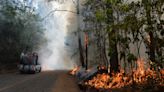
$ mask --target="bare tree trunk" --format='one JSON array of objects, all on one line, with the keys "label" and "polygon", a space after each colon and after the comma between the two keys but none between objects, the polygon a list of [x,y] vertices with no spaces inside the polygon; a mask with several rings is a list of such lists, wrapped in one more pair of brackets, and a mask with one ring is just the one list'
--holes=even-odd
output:
[{"label": "bare tree trunk", "polygon": [[108,59],[106,53],[106,41],[104,37],[103,47],[104,45],[103,50],[104,56],[103,54],[104,58],[104,60],[107,68],[109,66]]},{"label": "bare tree trunk", "polygon": [[150,5],[151,1],[147,0],[144,0],[143,4],[144,2],[144,6],[146,11],[146,15],[148,26],[148,30],[149,30],[148,34],[150,38],[150,42],[148,46],[149,48],[149,57],[152,62],[155,62],[155,45],[154,40],[153,27],[152,21],[151,18],[152,20],[151,15],[152,11],[151,13],[152,10]]},{"label": "bare tree trunk", "polygon": [[84,59],[82,46],[81,42],[81,38],[79,36],[78,40],[79,44],[79,48],[80,60],[81,64],[84,69],[85,66]]},{"label": "bare tree trunk", "polygon": [[153,62],[155,62],[155,49],[154,36],[152,32],[149,32],[150,40],[150,48],[149,46],[150,50],[150,60]]},{"label": "bare tree trunk", "polygon": [[88,45],[86,43],[86,70],[88,70]]},{"label": "bare tree trunk", "polygon": [[112,72],[116,72],[114,73],[119,72],[119,68],[118,59],[118,55],[117,44],[116,43],[111,47],[113,48],[113,52],[110,58],[110,71]]}]

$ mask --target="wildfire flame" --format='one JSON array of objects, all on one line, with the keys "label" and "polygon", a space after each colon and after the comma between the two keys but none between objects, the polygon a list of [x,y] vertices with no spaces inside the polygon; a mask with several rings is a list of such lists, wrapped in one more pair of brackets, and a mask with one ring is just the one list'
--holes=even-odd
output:
[{"label": "wildfire flame", "polygon": [[80,68],[81,67],[76,66],[78,67],[76,67],[72,70],[70,72],[71,75],[75,75],[76,73]]},{"label": "wildfire flame", "polygon": [[114,88],[119,88],[131,85],[135,83],[138,84],[142,85],[143,84],[148,84],[151,78],[154,81],[158,81],[159,83],[159,85],[163,85],[164,87],[164,69],[159,71],[161,72],[160,73],[154,70],[152,70],[149,68],[145,68],[144,61],[142,59],[138,59],[137,62],[137,69],[133,70],[132,73],[125,75],[124,70],[121,70],[120,73],[114,74],[111,76],[108,74],[97,74],[97,76],[96,76],[92,79],[86,82],[85,81],[85,85],[86,85],[97,88],[98,89],[103,88],[107,89]]}]

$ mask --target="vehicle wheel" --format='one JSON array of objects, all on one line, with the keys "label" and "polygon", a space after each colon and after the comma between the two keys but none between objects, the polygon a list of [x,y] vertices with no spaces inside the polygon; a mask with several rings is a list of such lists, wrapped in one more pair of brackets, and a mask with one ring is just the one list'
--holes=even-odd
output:
[{"label": "vehicle wheel", "polygon": [[40,67],[39,72],[41,72],[41,68]]},{"label": "vehicle wheel", "polygon": [[24,71],[19,71],[20,74],[24,74]]},{"label": "vehicle wheel", "polygon": [[31,71],[31,74],[35,74],[37,72],[35,71]]}]

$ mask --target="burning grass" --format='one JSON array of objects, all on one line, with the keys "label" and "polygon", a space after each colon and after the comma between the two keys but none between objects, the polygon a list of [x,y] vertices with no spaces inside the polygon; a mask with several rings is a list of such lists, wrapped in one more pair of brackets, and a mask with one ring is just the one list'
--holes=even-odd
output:
[{"label": "burning grass", "polygon": [[118,73],[110,75],[106,73],[100,74],[98,74],[90,80],[89,80],[85,82],[85,86],[89,86],[93,88],[100,89],[115,89],[128,87],[129,88],[134,88],[134,87],[138,89],[139,90],[147,89],[147,88],[151,89],[160,90],[161,87],[163,91],[164,85],[164,69],[159,70],[161,71],[156,71],[152,69],[148,68],[145,68],[144,61],[142,59],[138,59],[137,61],[137,65],[138,65],[137,69],[132,70],[132,72],[128,74],[125,74],[124,70],[122,70]]},{"label": "burning grass", "polygon": [[77,66],[75,68],[69,72],[69,74],[73,75],[77,74],[75,73],[81,68]]}]

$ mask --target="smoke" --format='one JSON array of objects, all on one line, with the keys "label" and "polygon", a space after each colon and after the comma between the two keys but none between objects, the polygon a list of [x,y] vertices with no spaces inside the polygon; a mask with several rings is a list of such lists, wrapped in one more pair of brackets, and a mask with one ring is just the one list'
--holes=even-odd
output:
[{"label": "smoke", "polygon": [[[43,70],[47,70],[68,69],[72,69],[76,64],[76,59],[73,59],[72,56],[76,51],[77,45],[73,43],[77,43],[76,40],[77,36],[73,35],[73,31],[77,30],[76,29],[75,27],[76,23],[75,20],[72,19],[76,17],[76,14],[71,14],[70,12],[62,11],[55,11],[53,10],[65,10],[74,11],[75,9],[75,7],[71,0],[65,0],[61,2],[58,2],[58,0],[33,0],[32,5],[36,7],[36,9],[38,12],[44,19],[43,23],[46,30],[45,32],[45,36],[47,40],[47,44],[44,46],[42,46],[40,51],[39,52],[39,62],[41,63],[42,67]],[[51,14],[49,14],[52,10],[53,12]],[[70,22],[74,22],[75,23],[70,23]]]}]

